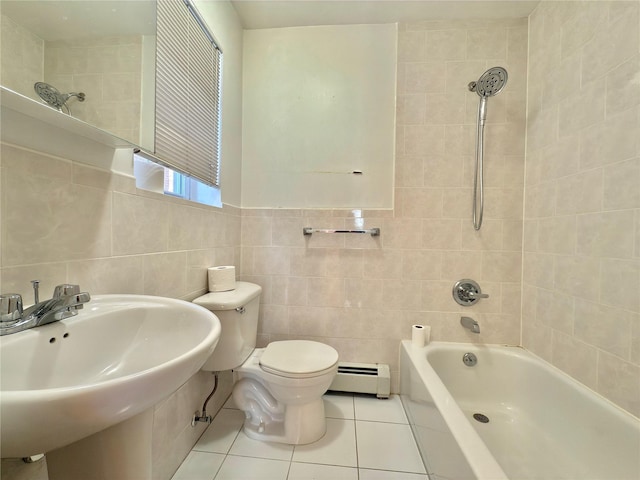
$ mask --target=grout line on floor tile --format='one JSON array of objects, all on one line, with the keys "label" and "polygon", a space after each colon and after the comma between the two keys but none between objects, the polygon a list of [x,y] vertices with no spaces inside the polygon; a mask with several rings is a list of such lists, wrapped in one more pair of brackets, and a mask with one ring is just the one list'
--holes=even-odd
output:
[{"label": "grout line on floor tile", "polygon": [[[291,472],[291,469],[293,462],[294,461],[290,460],[288,468],[286,478],[288,480]],[[292,453],[292,457],[291,457],[293,460],[293,450]]]},{"label": "grout line on floor tile", "polygon": [[293,463],[292,460],[286,460],[274,458],[268,458],[256,456],[244,455],[232,454],[228,454],[224,456],[226,457],[230,457],[243,458],[261,460],[278,462]]},{"label": "grout line on floor tile", "polygon": [[342,468],[357,468],[359,467],[340,464],[327,463],[323,463],[310,461],[297,460],[293,461],[292,459],[291,463],[308,464],[312,465],[327,466],[332,466]]},{"label": "grout line on floor tile", "polygon": [[215,479],[218,475],[221,469],[223,464],[227,457],[227,455],[224,455],[224,457],[222,461],[214,473],[212,480],[216,480]]},{"label": "grout line on floor tile", "polygon": [[[354,425],[355,444],[356,462],[356,467],[358,470],[358,478],[359,476],[359,469],[360,467],[359,462],[358,441],[357,426],[357,422],[355,418],[353,419]],[[354,418],[355,416],[355,411],[354,413]]]},{"label": "grout line on floor tile", "polygon": [[375,423],[381,424],[400,425],[411,425],[408,423],[402,423],[385,421],[371,420],[360,420],[356,419],[356,421],[360,422]]},{"label": "grout line on floor tile", "polygon": [[287,462],[291,463],[293,461],[291,460],[286,460],[275,458],[264,457],[258,456],[248,455],[244,455],[233,453],[226,454],[226,456],[238,457],[247,458],[252,458],[264,460],[270,460],[283,462]]},{"label": "grout line on floor tile", "polygon": [[[405,470],[397,470],[377,468],[369,467],[361,467],[361,469],[366,470],[370,470],[382,472],[396,473],[400,473],[414,475],[418,476],[423,475],[429,475],[429,473],[422,473],[413,471]],[[431,475],[433,475],[433,472],[431,472]],[[425,470],[426,472],[426,467]]]},{"label": "grout line on floor tile", "polygon": [[356,464],[357,479],[360,480],[360,469],[359,462],[358,445],[357,426],[356,413],[355,400],[356,396],[352,394],[352,401],[353,415],[355,442]]}]

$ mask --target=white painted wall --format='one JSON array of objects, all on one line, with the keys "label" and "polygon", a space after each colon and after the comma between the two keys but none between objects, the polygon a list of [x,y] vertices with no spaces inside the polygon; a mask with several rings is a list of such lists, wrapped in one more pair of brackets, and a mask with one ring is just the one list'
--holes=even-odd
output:
[{"label": "white painted wall", "polygon": [[235,206],[241,205],[242,130],[242,59],[243,29],[235,10],[229,1],[219,1],[195,0],[196,7],[205,21],[223,52],[222,107],[221,156],[221,190],[223,203]]},{"label": "white painted wall", "polygon": [[[388,208],[393,207],[393,188],[397,26],[393,24],[305,27],[244,31],[242,207],[251,208],[272,207],[295,208],[333,207]],[[347,173],[361,169],[362,175]]]}]

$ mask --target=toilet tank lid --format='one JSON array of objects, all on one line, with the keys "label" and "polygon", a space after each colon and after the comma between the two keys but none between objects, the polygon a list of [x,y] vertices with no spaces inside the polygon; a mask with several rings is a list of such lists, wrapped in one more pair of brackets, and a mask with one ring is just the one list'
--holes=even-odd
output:
[{"label": "toilet tank lid", "polygon": [[210,292],[193,300],[193,303],[204,307],[212,311],[216,311],[231,310],[245,305],[261,294],[262,289],[259,285],[247,282],[238,281],[234,290],[219,292]]}]

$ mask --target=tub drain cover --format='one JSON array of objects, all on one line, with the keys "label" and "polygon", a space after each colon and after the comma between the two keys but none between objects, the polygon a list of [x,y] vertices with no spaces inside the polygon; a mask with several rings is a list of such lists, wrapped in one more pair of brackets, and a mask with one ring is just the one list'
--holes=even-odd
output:
[{"label": "tub drain cover", "polygon": [[479,422],[484,423],[489,423],[489,418],[486,416],[480,413],[475,413],[474,415],[473,413],[473,418]]}]

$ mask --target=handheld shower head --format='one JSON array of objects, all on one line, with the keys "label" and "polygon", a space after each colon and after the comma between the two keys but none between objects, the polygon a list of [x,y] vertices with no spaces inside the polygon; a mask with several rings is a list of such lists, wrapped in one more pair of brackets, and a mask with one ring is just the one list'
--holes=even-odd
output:
[{"label": "handheld shower head", "polygon": [[473,92],[475,92],[480,96],[479,113],[478,117],[481,124],[484,125],[486,118],[486,106],[487,98],[496,95],[502,91],[506,84],[508,77],[507,71],[501,67],[492,67],[481,75],[477,82],[472,81],[468,85],[468,89]]},{"label": "handheld shower head", "polygon": [[479,230],[482,224],[484,199],[483,192],[483,174],[484,128],[486,120],[487,108],[487,99],[501,92],[507,83],[508,75],[506,70],[501,67],[493,67],[483,73],[477,82],[471,82],[467,85],[469,90],[477,93],[480,98],[478,110],[476,152],[476,163],[474,180],[473,223],[475,230]]},{"label": "handheld shower head", "polygon": [[[475,91],[481,97],[488,97],[496,95],[502,91],[506,84],[508,79],[507,71],[501,67],[493,67],[485,72],[473,86],[472,91]],[[469,84],[471,90],[471,83],[470,85]]]}]

